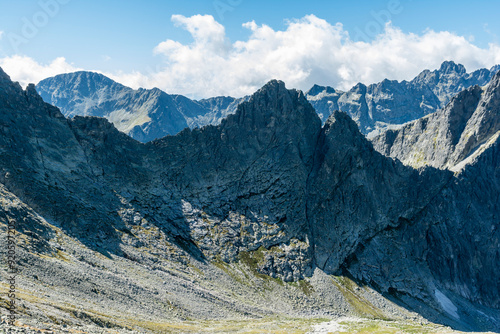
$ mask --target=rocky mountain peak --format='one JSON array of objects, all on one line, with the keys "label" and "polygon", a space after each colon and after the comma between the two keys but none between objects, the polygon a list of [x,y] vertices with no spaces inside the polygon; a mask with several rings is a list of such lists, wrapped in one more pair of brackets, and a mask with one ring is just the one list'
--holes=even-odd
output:
[{"label": "rocky mountain peak", "polygon": [[353,149],[361,151],[372,151],[371,144],[366,139],[364,135],[359,130],[359,128],[356,123],[347,113],[340,111],[334,111],[329,117],[323,127],[322,132],[325,136],[329,138],[330,145],[335,146],[338,148],[343,147],[345,152]]},{"label": "rocky mountain peak", "polygon": [[0,66],[0,90],[2,94],[1,98],[5,98],[8,93],[8,95],[13,94],[18,94],[22,89],[19,83],[11,81],[11,80],[10,76],[5,73]]},{"label": "rocky mountain peak", "polygon": [[249,103],[261,103],[269,107],[274,106],[278,103],[283,103],[289,107],[288,103],[292,103],[292,97],[289,92],[286,88],[284,82],[279,80],[271,80],[255,93],[254,93],[250,99]]},{"label": "rocky mountain peak", "polygon": [[[293,143],[301,156],[309,163],[317,136],[321,129],[321,121],[314,109],[309,103],[302,92],[294,89],[288,90],[282,81],[272,80],[251,96],[248,102],[244,102],[239,105],[235,115],[230,115],[227,120],[222,122],[222,129],[229,132],[237,126],[238,130],[238,136],[242,135],[248,138],[257,137],[257,145],[261,148],[263,143],[268,143],[274,146],[280,143],[286,145]],[[249,138],[242,141],[252,142]]]},{"label": "rocky mountain peak", "polygon": [[361,132],[372,138],[385,129],[417,119],[434,112],[446,106],[453,96],[466,89],[475,85],[484,86],[490,81],[493,74],[497,71],[499,67],[494,67],[490,70],[486,69],[480,69],[468,74],[464,66],[447,60],[436,70],[424,70],[411,81],[397,81],[387,79],[367,86],[358,84],[345,93],[338,91],[334,94],[324,94],[320,86],[315,86],[306,94],[324,123],[334,110],[340,110],[346,112],[360,127]]},{"label": "rocky mountain peak", "polygon": [[2,68],[0,66],[0,84],[10,83],[11,81],[10,76],[8,74],[4,72]]},{"label": "rocky mountain peak", "polygon": [[142,142],[146,142],[169,135],[173,135],[188,127],[193,128],[204,125],[213,124],[218,124],[226,115],[234,113],[239,102],[246,99],[227,98],[223,106],[212,101],[214,99],[207,99],[203,101],[194,101],[180,95],[170,95],[157,88],[149,89],[141,88],[137,90],[126,87],[99,73],[81,71],[67,74],[63,74],[40,81],[36,87],[43,100],[59,107],[66,117],[81,116],[93,116],[104,117],[114,124],[117,129]]},{"label": "rocky mountain peak", "polygon": [[361,83],[357,83],[351,90],[351,91],[359,94],[366,94],[367,90],[367,86]]},{"label": "rocky mountain peak", "polygon": [[490,82],[486,87],[483,98],[484,102],[482,103],[481,108],[486,110],[497,118],[500,118],[500,106],[499,102],[500,96],[500,71],[495,74]]},{"label": "rocky mountain peak", "polygon": [[57,108],[50,106],[45,106],[44,102],[37,92],[34,85],[30,83],[24,91],[18,82],[12,82],[9,76],[0,68],[0,107],[4,107],[15,110],[16,106],[23,105],[25,110],[29,109],[33,110],[37,109],[42,110],[47,110],[54,115],[58,114]]},{"label": "rocky mountain peak", "polygon": [[44,103],[43,99],[41,97],[38,93],[33,83],[30,83],[26,88],[25,93],[30,103],[39,105],[43,105]]},{"label": "rocky mountain peak", "polygon": [[360,135],[359,129],[357,125],[345,112],[339,111],[334,111],[329,117],[325,123],[325,127],[330,129],[330,131],[333,129],[338,128],[339,131],[348,131],[354,135]]},{"label": "rocky mountain peak", "polygon": [[83,93],[90,94],[100,89],[112,87],[120,88],[124,88],[126,87],[97,72],[81,71],[76,72],[67,74],[61,74],[54,77],[50,78],[40,81],[41,82],[37,85],[44,86],[48,84],[53,84],[62,81],[67,85],[71,85],[74,89]]},{"label": "rocky mountain peak", "polygon": [[455,73],[461,75],[467,74],[466,73],[466,68],[461,64],[456,64],[455,62],[451,61],[446,61],[441,64],[441,66],[439,70],[440,73],[445,75]]},{"label": "rocky mountain peak", "polygon": [[260,115],[267,119],[270,117],[274,117],[294,119],[294,117],[307,119],[317,127],[320,127],[320,121],[315,111],[305,97],[302,91],[298,91],[294,89],[288,90],[285,86],[284,82],[277,80],[272,80],[265,85],[255,93],[251,97],[248,102],[242,103],[238,108],[237,115],[240,114],[240,118],[244,115],[250,113],[252,114],[250,118],[254,120],[258,120]]},{"label": "rocky mountain peak", "polygon": [[468,119],[459,142],[456,147],[452,158],[454,163],[467,162],[476,155],[477,151],[481,151],[493,144],[493,138],[499,135],[500,131],[500,72],[497,72],[482,95],[481,100],[475,105],[476,109],[469,119]]},{"label": "rocky mountain peak", "polygon": [[[219,124],[225,116],[235,113],[239,102],[248,101],[248,97],[238,99],[227,97],[219,97],[195,101],[179,95],[170,95],[155,88],[151,90],[145,89],[134,90],[119,84],[101,74],[89,72],[77,72],[45,79],[36,86],[43,100],[59,107],[66,117],[77,115],[106,117],[121,131],[140,141],[145,142],[165,136],[175,134],[187,127],[191,128]],[[316,110],[322,122],[326,122],[329,115],[335,110],[342,110],[355,120],[363,133],[373,137],[382,130],[394,124],[402,124],[419,118],[444,107],[454,95],[467,88],[476,85],[483,86],[490,80],[495,67],[490,70],[482,69],[466,74],[464,66],[447,60],[436,71],[425,70],[413,80],[400,82],[388,79],[376,84],[368,85],[358,84],[348,91],[343,92],[327,86],[315,85],[306,93],[306,97]],[[278,85],[276,81],[269,85]]]},{"label": "rocky mountain peak", "polygon": [[316,84],[304,94],[307,96],[312,96],[310,97],[316,96],[322,93],[331,94],[335,94],[337,91],[333,88],[329,86],[324,86],[316,85]]}]

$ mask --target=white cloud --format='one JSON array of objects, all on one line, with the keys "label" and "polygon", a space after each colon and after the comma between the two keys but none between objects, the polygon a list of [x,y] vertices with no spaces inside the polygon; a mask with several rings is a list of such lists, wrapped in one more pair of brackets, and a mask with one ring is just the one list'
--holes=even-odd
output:
[{"label": "white cloud", "polygon": [[0,31],[0,39],[2,39],[2,36],[4,32],[2,31]]},{"label": "white cloud", "polygon": [[[226,42],[225,29],[222,25],[215,21],[213,17],[209,15],[195,15],[188,18],[181,15],[173,15],[172,20],[176,27],[180,27],[188,31],[192,36],[196,44],[210,49],[215,53],[220,54],[227,50],[229,46]],[[156,47],[155,51],[160,53],[169,51],[169,47],[165,50],[162,49],[165,43],[162,43]]]},{"label": "white cloud", "polygon": [[37,83],[41,80],[58,74],[72,72],[81,70],[66,62],[65,57],[58,57],[49,64],[45,65],[39,63],[31,57],[15,55],[10,57],[0,58],[0,67],[10,76],[13,81],[17,81],[24,87],[31,83]]},{"label": "white cloud", "polygon": [[258,25],[254,22],[244,23],[244,27],[252,32],[248,39],[230,44],[226,37],[224,27],[208,15],[187,17],[175,15],[171,18],[175,24],[191,33],[194,41],[190,44],[182,44],[173,40],[167,40],[159,44],[154,51],[164,56],[165,64],[145,74],[136,73],[123,76],[128,85],[156,86],[172,93],[182,93],[190,96],[203,97],[218,95],[228,95],[239,96],[251,93],[273,78],[284,80],[289,87],[307,89],[316,83],[347,90],[358,82],[369,84],[386,78],[400,80],[412,78],[422,70],[438,68],[443,61],[450,60],[464,64],[469,71],[500,63],[500,47],[494,43],[485,49],[478,48],[467,38],[446,31],[438,32],[427,30],[421,34],[405,33],[388,23],[382,33],[370,42],[354,42],[340,23],[333,25],[312,15],[290,22],[284,31],[276,31],[266,25]]},{"label": "white cloud", "polygon": [[[162,58],[158,65],[143,72],[130,72],[104,73],[116,81],[133,88],[148,88],[157,87],[169,93],[176,93],[198,98],[220,95],[241,96],[252,93],[271,79],[282,79],[287,86],[307,90],[314,84],[328,85],[337,88],[347,90],[358,82],[368,84],[380,81],[386,78],[400,80],[411,79],[424,69],[436,69],[444,60],[451,60],[464,65],[470,71],[483,67],[487,68],[500,63],[500,45],[491,43],[488,48],[479,48],[472,43],[471,39],[448,32],[425,31],[420,34],[406,33],[388,23],[379,35],[369,42],[354,42],[340,23],[333,25],[313,15],[289,22],[285,30],[275,30],[266,25],[259,25],[252,21],[242,25],[251,32],[247,39],[231,43],[226,36],[225,28],[210,15],[197,15],[190,17],[175,15],[171,17],[175,25],[188,31],[193,37],[192,43],[185,44],[169,39],[158,44],[153,51]],[[47,65],[43,65],[28,57],[13,56],[0,59],[0,65],[13,79],[22,83],[35,82],[55,74],[79,70],[60,57]]]}]

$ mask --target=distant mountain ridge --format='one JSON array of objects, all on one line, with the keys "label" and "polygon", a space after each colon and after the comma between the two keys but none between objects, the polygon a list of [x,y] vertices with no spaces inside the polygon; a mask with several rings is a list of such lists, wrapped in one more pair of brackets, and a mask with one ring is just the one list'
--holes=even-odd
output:
[{"label": "distant mountain ridge", "polygon": [[468,74],[463,65],[457,64],[451,61],[445,61],[437,71],[425,70],[411,81],[399,81],[386,79],[379,83],[367,85],[359,83],[347,92],[340,91],[333,88],[315,85],[306,93],[306,97],[316,110],[324,123],[333,111],[340,110],[349,114],[358,125],[362,133],[374,135],[383,129],[415,120],[442,108],[457,94],[463,90],[475,85],[485,86],[500,68],[500,64],[488,69],[480,69]]},{"label": "distant mountain ridge", "polygon": [[427,166],[458,171],[477,157],[495,142],[500,136],[500,75],[496,74],[488,85],[483,88],[476,86],[471,87],[457,94],[446,107],[437,112],[406,124],[399,129],[386,131],[372,139],[373,147],[384,155],[396,158],[406,164],[416,168]]},{"label": "distant mountain ridge", "polygon": [[[181,95],[168,94],[157,88],[133,90],[97,73],[81,71],[57,76],[45,79],[37,84],[36,89],[45,101],[60,108],[63,114],[68,117],[76,115],[106,117],[121,131],[142,142],[147,142],[168,135],[175,135],[186,127],[193,128],[219,124],[223,118],[236,112],[237,105],[249,98],[216,97],[195,101]],[[481,69],[468,74],[463,65],[448,61],[442,64],[440,69],[432,71],[425,70],[411,81],[384,80],[379,83],[366,86],[360,83],[347,92],[340,91],[333,88],[315,85],[306,93],[306,97],[316,110],[324,124],[335,109],[345,112],[358,124],[362,133],[374,135],[387,128],[414,120],[443,108],[454,95],[471,86],[487,84],[500,68],[500,64],[489,69]]]},{"label": "distant mountain ridge", "polygon": [[81,71],[76,73],[63,74],[43,80],[35,87],[44,100],[60,108],[62,113],[68,118],[76,115],[105,117],[119,130],[142,142],[146,142],[169,135],[173,135],[188,127],[192,128],[212,124],[218,124],[227,114],[234,113],[239,102],[245,100],[228,97],[218,97],[198,101],[194,101],[181,95],[170,95],[157,88],[135,90],[120,84],[101,74],[92,72]]}]

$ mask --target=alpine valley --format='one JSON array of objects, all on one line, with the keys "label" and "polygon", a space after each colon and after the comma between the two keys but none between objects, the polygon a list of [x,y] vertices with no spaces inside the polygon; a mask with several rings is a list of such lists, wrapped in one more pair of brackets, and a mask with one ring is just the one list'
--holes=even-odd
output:
[{"label": "alpine valley", "polygon": [[[286,332],[443,333],[481,331],[500,332],[500,74],[497,67],[467,73],[462,65],[446,62],[437,71],[425,71],[410,82],[388,81],[366,86],[360,83],[346,93],[317,85],[306,93],[287,89],[282,81],[272,80],[251,96],[242,98],[219,97],[198,101],[152,89],[132,90],[96,73],[84,72],[60,75],[23,88],[0,69],[0,229],[2,244],[6,243],[9,226],[16,226],[17,285],[17,325],[11,332],[28,333],[115,333]],[[4,314],[8,304],[8,267],[0,267],[0,307]],[[7,247],[0,248],[2,258],[7,258]]]}]

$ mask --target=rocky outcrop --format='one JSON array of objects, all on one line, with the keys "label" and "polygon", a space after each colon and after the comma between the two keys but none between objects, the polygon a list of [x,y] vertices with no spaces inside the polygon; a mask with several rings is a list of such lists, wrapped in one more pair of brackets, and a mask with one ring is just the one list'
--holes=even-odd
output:
[{"label": "rocky outcrop", "polygon": [[398,162],[390,160],[378,154],[359,131],[355,123],[345,113],[335,112],[327,121],[323,129],[316,154],[315,167],[311,173],[308,210],[309,223],[314,232],[316,264],[330,273],[339,270],[348,258],[369,239],[386,229],[391,229],[414,220],[417,214],[421,211],[449,180],[449,175],[437,173],[431,170],[421,172],[404,166]]},{"label": "rocky outcrop", "polygon": [[341,110],[350,115],[352,119],[356,121],[362,132],[370,137],[376,135],[381,131],[422,117],[445,107],[451,98],[463,90],[476,85],[482,86],[487,84],[498,70],[498,66],[488,69],[480,69],[468,74],[464,66],[447,60],[441,65],[440,69],[432,71],[426,70],[410,81],[397,81],[385,80],[379,83],[366,86],[360,83],[347,92],[338,91],[330,87],[315,86],[306,93],[307,98],[318,112],[323,122],[336,110]]},{"label": "rocky outcrop", "polygon": [[[286,280],[298,279],[311,272],[310,248],[305,214],[307,177],[312,166],[313,154],[321,124],[313,109],[307,102],[301,92],[286,90],[282,82],[272,81],[252,96],[248,102],[241,104],[236,114],[228,116],[218,127],[211,126],[190,131],[186,130],[174,137],[167,137],[153,142],[149,145],[160,160],[158,172],[164,174],[161,183],[166,184],[179,184],[180,198],[193,198],[182,206],[189,215],[189,223],[194,227],[193,234],[198,245],[212,256],[220,254],[223,260],[235,260],[240,251],[255,250],[262,246],[266,249],[281,245],[290,251],[278,252],[264,251],[265,262],[259,263],[260,267],[273,276],[279,276]],[[281,256],[293,258],[299,256],[305,259],[293,266],[286,262],[283,266],[277,265]],[[293,255],[296,250],[301,255]]]},{"label": "rocky outcrop", "polygon": [[[200,279],[205,285],[179,283],[168,297],[154,297],[154,291],[144,288],[144,295],[165,309],[170,299],[181,305],[185,316],[207,315],[205,305],[228,307],[236,297],[218,285],[211,263],[226,269],[233,264],[243,264],[257,275],[276,278],[281,284],[303,280],[318,272],[348,275],[387,294],[406,307],[429,315],[443,313],[436,320],[465,329],[499,329],[495,322],[481,322],[489,317],[498,318],[500,277],[495,265],[499,261],[498,208],[500,198],[497,141],[484,150],[458,174],[429,167],[417,170],[378,153],[359,131],[354,121],[346,113],[334,112],[322,128],[320,119],[302,92],[287,89],[281,81],[271,81],[217,125],[184,130],[175,136],[169,136],[143,144],[120,132],[105,119],[96,117],[65,118],[58,109],[43,102],[30,85],[25,92],[0,71],[0,150],[0,182],[7,201],[0,202],[7,218],[23,220],[23,232],[49,242],[30,249],[26,254],[57,255],[58,251],[69,252],[75,261],[64,265],[74,269],[98,254],[105,258],[95,262],[92,273],[106,263],[105,283],[125,280],[116,273],[130,266],[142,268],[129,274],[147,277],[148,283],[160,275],[180,276],[179,269],[168,269],[174,264],[211,277]],[[265,314],[263,306],[255,306],[246,300],[222,314]],[[190,310],[179,296],[187,291],[194,296],[195,308]],[[110,283],[113,299],[132,303]],[[496,106],[498,96],[491,90],[490,102],[482,107]],[[78,280],[71,280],[71,294],[78,295]],[[69,245],[62,242],[61,234],[78,241]],[[22,202],[23,210],[11,209],[17,199]],[[262,284],[245,290],[256,295]],[[450,313],[449,303],[442,296],[447,297],[457,310]],[[29,260],[24,266],[32,269],[37,261]],[[247,277],[242,284],[251,287],[254,281]],[[97,274],[88,280],[100,285]],[[235,282],[242,277],[230,272]],[[322,282],[315,288],[328,290]],[[50,275],[44,274],[44,282],[50,282]]]}]

